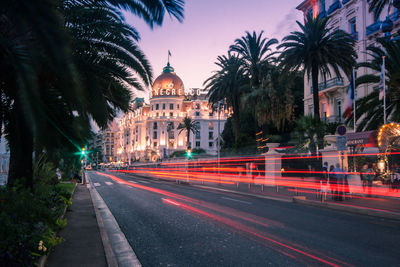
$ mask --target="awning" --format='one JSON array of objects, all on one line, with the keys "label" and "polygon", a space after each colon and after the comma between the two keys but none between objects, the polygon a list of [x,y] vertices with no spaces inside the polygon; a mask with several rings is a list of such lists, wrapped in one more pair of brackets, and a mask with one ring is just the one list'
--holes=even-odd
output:
[{"label": "awning", "polygon": [[347,144],[348,146],[365,145],[376,147],[377,147],[377,135],[378,131],[377,130],[374,130],[370,131],[358,132],[352,133],[348,133],[346,134],[347,140]]}]

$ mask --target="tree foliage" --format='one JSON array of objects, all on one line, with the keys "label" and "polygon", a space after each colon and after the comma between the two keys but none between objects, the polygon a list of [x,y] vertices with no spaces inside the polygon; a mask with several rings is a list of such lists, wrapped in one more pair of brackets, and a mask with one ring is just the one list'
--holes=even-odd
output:
[{"label": "tree foliage", "polygon": [[341,77],[341,71],[349,76],[352,71],[357,56],[354,48],[355,40],[349,34],[342,30],[335,30],[327,26],[329,17],[321,18],[319,17],[313,18],[309,13],[304,24],[297,21],[300,31],[296,31],[283,38],[283,42],[277,47],[285,49],[279,57],[282,66],[286,71],[291,70],[297,70],[303,68],[309,80],[311,76],[312,83],[314,110],[314,116],[320,118],[319,106],[318,77],[321,72],[325,76],[332,76],[332,71],[336,76]]},{"label": "tree foliage", "polygon": [[133,1],[123,1],[113,0],[105,1],[83,0],[79,1],[57,0],[38,1],[4,0],[0,9],[0,122],[4,127],[4,131],[10,147],[10,160],[9,185],[12,186],[16,179],[25,177],[27,187],[32,187],[32,156],[33,146],[37,152],[63,147],[67,143],[71,143],[78,149],[89,135],[90,127],[90,120],[94,120],[99,126],[104,127],[116,114],[117,110],[127,111],[131,96],[130,89],[140,90],[152,80],[151,68],[145,56],[138,47],[139,33],[127,24],[121,13],[121,9],[128,10],[145,20],[150,27],[161,24],[166,13],[180,21],[183,17],[183,0]]},{"label": "tree foliage", "polygon": [[[400,121],[400,41],[396,40],[392,40],[378,39],[377,41],[381,47],[373,46],[366,47],[368,52],[372,58],[371,61],[360,63],[358,67],[364,67],[370,69],[374,74],[368,74],[361,76],[356,79],[356,86],[367,84],[377,84],[380,80],[380,75],[382,63],[383,62],[382,57],[385,56],[385,66],[386,96],[386,105],[387,121]],[[384,123],[383,101],[379,99],[379,91],[375,89],[372,93],[356,101],[356,110],[357,130],[359,131],[377,129]],[[353,122],[353,115],[345,122],[352,124]]]}]

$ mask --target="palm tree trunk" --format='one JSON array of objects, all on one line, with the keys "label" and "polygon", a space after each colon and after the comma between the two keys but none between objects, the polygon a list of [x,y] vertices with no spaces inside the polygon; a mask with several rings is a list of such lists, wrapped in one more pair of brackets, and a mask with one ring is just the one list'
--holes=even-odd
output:
[{"label": "palm tree trunk", "polygon": [[[312,77],[313,95],[314,115],[315,118],[318,118],[319,121],[320,119],[319,98],[318,78],[318,68],[314,66],[312,69]],[[323,136],[317,136],[317,145],[318,149],[322,149],[323,147]]]},{"label": "palm tree trunk", "polygon": [[189,146],[190,141],[190,129],[187,129],[187,149],[190,145]]},{"label": "palm tree trunk", "polygon": [[312,78],[313,96],[314,115],[314,117],[320,119],[319,104],[319,98],[318,79],[318,68],[316,67],[312,67]]},{"label": "palm tree trunk", "polygon": [[239,122],[240,117],[239,112],[239,99],[237,98],[235,98],[233,102],[233,107],[232,105],[233,111],[233,128],[234,132],[235,142],[237,142],[239,138],[239,127],[240,129]]},{"label": "palm tree trunk", "polygon": [[7,138],[10,150],[10,158],[8,178],[8,186],[11,187],[15,185],[17,181],[21,181],[22,185],[33,190],[33,175],[32,164],[33,142],[33,137],[32,130],[23,112],[20,100],[16,99],[14,103],[14,111],[11,116],[9,123],[9,134]]}]

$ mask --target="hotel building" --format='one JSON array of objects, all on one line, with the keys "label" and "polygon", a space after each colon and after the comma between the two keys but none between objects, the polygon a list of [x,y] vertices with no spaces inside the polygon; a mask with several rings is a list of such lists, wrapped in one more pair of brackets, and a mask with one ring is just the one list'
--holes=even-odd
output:
[{"label": "hotel building", "polygon": [[[168,62],[161,75],[156,78],[153,84],[149,99],[149,103],[145,103],[144,98],[136,98],[132,103],[131,109],[118,123],[118,131],[114,133],[116,137],[114,145],[118,161],[129,163],[136,161],[154,161],[168,157],[175,151],[184,150],[189,146],[193,149],[203,149],[208,154],[217,154],[217,139],[223,131],[228,115],[227,109],[221,107],[219,110],[210,106],[205,92],[197,88],[185,90],[183,82],[176,74]],[[184,117],[190,117],[195,123],[197,130],[194,134],[190,132],[190,141],[187,145],[187,134],[185,129],[179,134],[178,125],[183,122]]]},{"label": "hotel building", "polygon": [[[357,62],[367,62],[371,58],[366,52],[366,48],[371,45],[377,46],[376,38],[381,37],[385,37],[390,38],[391,34],[396,33],[400,28],[399,10],[393,7],[388,12],[388,6],[385,6],[380,17],[376,21],[373,13],[368,12],[369,6],[366,0],[304,0],[296,8],[304,13],[304,18],[310,13],[323,17],[328,16],[330,17],[328,25],[332,30],[341,29],[351,34],[355,41],[355,49],[358,56]],[[337,77],[332,71],[332,77],[327,76],[325,81],[321,72],[319,76],[319,95],[320,117],[328,122],[344,122],[343,114],[346,104],[346,99],[349,83],[349,78],[342,74],[342,77]],[[305,75],[304,84],[304,111],[306,115],[313,113],[313,105],[311,81]],[[356,99],[363,97],[378,89],[378,84],[358,86],[355,91],[355,95]],[[375,74],[370,69],[360,68],[355,73],[355,77],[367,74]],[[391,22],[394,28],[389,27]]]}]

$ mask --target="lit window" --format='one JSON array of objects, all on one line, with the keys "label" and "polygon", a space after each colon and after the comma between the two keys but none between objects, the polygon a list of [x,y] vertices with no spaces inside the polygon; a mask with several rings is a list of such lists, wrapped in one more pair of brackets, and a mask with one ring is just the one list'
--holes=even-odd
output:
[{"label": "lit window", "polygon": [[209,122],[209,130],[213,130],[214,128],[214,126],[213,122]]}]

